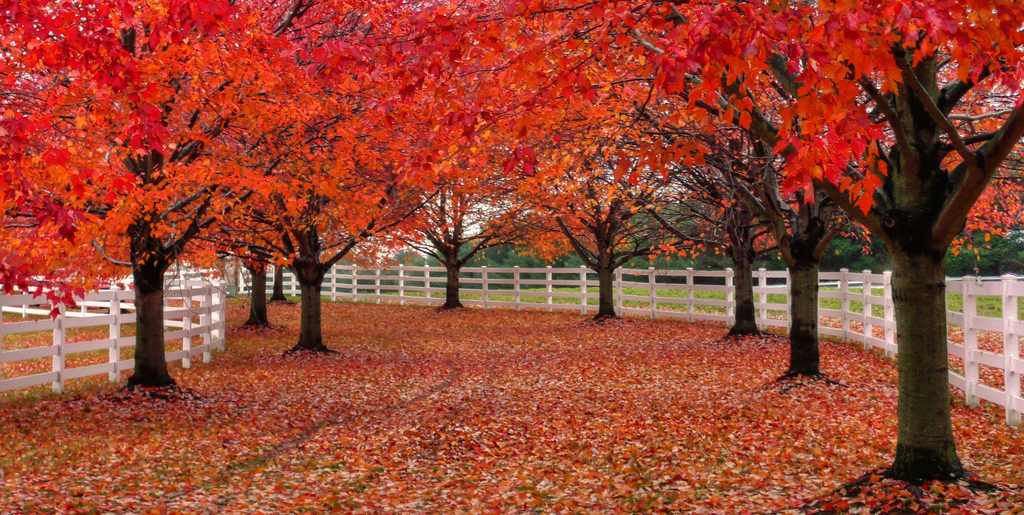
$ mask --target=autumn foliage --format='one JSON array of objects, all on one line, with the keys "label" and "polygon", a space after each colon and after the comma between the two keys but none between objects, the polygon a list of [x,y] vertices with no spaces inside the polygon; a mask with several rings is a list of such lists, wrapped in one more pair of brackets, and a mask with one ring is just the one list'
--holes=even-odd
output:
[{"label": "autumn foliage", "polygon": [[[133,386],[173,386],[163,351],[163,279],[171,264],[205,265],[226,254],[292,268],[304,289],[298,350],[326,351],[319,291],[328,267],[354,255],[389,254],[403,241],[419,245],[447,239],[449,255],[468,240],[436,236],[455,225],[444,202],[476,196],[491,204],[512,190],[535,203],[506,205],[512,213],[537,215],[559,230],[610,287],[613,268],[653,247],[629,233],[667,212],[696,213],[694,178],[707,177],[713,188],[730,187],[707,212],[709,221],[742,218],[743,244],[729,242],[745,261],[753,260],[759,222],[770,224],[785,255],[801,245],[808,259],[786,256],[806,291],[816,292],[815,266],[831,236],[832,205],[883,241],[891,255],[900,354],[896,453],[886,473],[899,481],[968,478],[956,441],[973,445],[970,435],[957,435],[948,384],[944,284],[946,252],[971,229],[1000,233],[1021,221],[1020,180],[1013,167],[1024,131],[1024,7],[1016,0],[917,0],[905,2],[648,1],[362,1],[358,0],[82,2],[3,0],[0,34],[0,282],[5,290],[47,283],[56,298],[132,275],[138,318]],[[595,473],[605,493],[630,490],[629,509],[654,509],[680,502],[729,502],[708,492],[651,498],[667,482],[659,467],[701,444],[679,423],[665,430],[681,445],[662,447],[656,421],[637,419],[644,431],[626,430],[611,446],[647,441],[602,465],[586,438],[605,438],[599,426],[545,450],[573,456],[554,467],[566,476]],[[754,395],[743,375],[746,354],[768,352],[752,339],[720,352],[736,374],[693,369],[705,394]],[[456,367],[440,357],[464,358],[443,347],[415,370],[476,377],[503,364],[453,343],[468,361]],[[384,372],[407,363],[380,361],[381,393],[360,416],[385,418],[407,389]],[[559,500],[558,478],[530,476],[507,507]],[[403,456],[404,466],[474,440],[419,442],[414,431],[394,438],[422,452]],[[569,347],[544,355],[533,378],[589,373],[557,360]],[[316,381],[358,358],[347,355],[307,362],[273,361],[274,367],[323,367]],[[570,214],[597,213],[592,227],[618,235],[587,249],[578,233],[589,223]],[[802,373],[817,373],[816,333],[795,327],[793,337],[807,344]],[[620,394],[633,401],[697,394],[646,385]],[[214,392],[182,402],[210,416],[227,416]],[[355,424],[355,418],[317,418],[319,406],[306,415],[309,429]],[[821,399],[803,399],[819,413],[800,422],[825,432],[819,415],[836,411]],[[650,198],[666,184],[683,184],[664,211]],[[612,470],[628,463],[648,482],[617,483]],[[619,326],[638,350],[646,340],[647,325]],[[744,434],[728,422],[705,421],[709,435]],[[712,467],[739,462],[735,445]],[[786,400],[761,391],[759,400],[790,408]],[[875,409],[865,402],[852,404],[863,421]],[[592,509],[626,504],[598,496]],[[801,319],[814,327],[811,294]],[[423,420],[446,427],[443,409]],[[747,155],[722,155],[737,140]],[[799,390],[832,399],[826,386]],[[684,373],[692,363],[665,350]],[[508,408],[528,427],[534,415]],[[427,510],[450,502],[441,496],[420,507]],[[601,376],[632,385],[629,374]],[[421,384],[447,385],[447,380],[429,376]],[[751,481],[760,474],[742,469],[736,475]],[[620,401],[599,396],[603,410]],[[743,420],[743,408],[721,414]],[[391,462],[368,469],[396,470]]]}]

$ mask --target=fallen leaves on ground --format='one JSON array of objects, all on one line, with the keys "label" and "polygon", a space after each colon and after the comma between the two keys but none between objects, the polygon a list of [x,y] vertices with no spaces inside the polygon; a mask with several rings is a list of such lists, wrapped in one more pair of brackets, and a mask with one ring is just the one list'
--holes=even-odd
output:
[{"label": "fallen leaves on ground", "polygon": [[1019,484],[995,485],[986,483],[970,478],[954,482],[931,481],[924,484],[916,484],[885,477],[885,470],[879,469],[871,472],[831,493],[807,504],[798,513],[825,515],[845,513],[857,514],[882,513],[904,514],[933,513],[963,514],[968,513],[997,514],[1011,515],[1024,512],[1024,504],[1020,504],[1021,494]]},{"label": "fallen leaves on ground", "polygon": [[[832,381],[806,381],[785,389],[774,382],[785,371],[788,354],[785,339],[774,336],[722,340],[724,326],[630,319],[594,323],[575,315],[471,309],[442,312],[423,307],[330,303],[324,305],[325,342],[339,354],[282,356],[296,338],[299,306],[272,305],[271,320],[287,330],[230,332],[227,353],[215,355],[213,363],[172,370],[184,393],[173,395],[118,393],[92,385],[85,396],[52,400],[7,398],[0,414],[0,513],[266,513],[331,511],[377,513],[559,513],[668,512],[691,513],[809,513],[829,502],[850,504],[849,513],[877,512],[857,497],[884,498],[896,490],[880,481],[833,498],[828,493],[890,462],[895,444],[896,371],[892,362],[847,344],[822,343],[823,370]],[[944,487],[970,499],[954,509],[918,501],[921,508],[943,513],[1010,513],[1024,502],[1019,485],[1024,468],[1024,430],[1005,426],[1000,408],[969,409],[955,395],[954,418],[961,458],[968,469],[1002,488],[993,492]],[[230,325],[244,321],[245,305],[231,304]]]}]

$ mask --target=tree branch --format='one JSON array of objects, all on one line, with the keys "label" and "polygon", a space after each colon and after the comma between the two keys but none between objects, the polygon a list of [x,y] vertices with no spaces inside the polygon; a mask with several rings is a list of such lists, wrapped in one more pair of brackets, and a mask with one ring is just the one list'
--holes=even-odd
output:
[{"label": "tree branch", "polygon": [[978,161],[975,155],[966,145],[961,138],[957,129],[940,109],[919,79],[907,59],[905,51],[897,46],[894,51],[895,62],[900,69],[905,83],[909,85],[933,120],[939,125],[950,140],[954,148],[968,166],[974,167],[978,166]]}]

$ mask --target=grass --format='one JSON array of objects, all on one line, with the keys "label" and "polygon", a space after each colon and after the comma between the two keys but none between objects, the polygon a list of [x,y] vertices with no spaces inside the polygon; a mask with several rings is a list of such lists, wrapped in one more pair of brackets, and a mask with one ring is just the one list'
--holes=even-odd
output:
[{"label": "grass", "polygon": [[[680,302],[659,301],[659,309],[685,311],[688,290],[660,289],[656,290],[656,296],[662,299],[678,299]],[[727,298],[724,292],[696,290],[693,294],[694,305],[702,312],[720,314],[726,312],[724,307],[699,304],[701,300],[723,301]],[[979,296],[977,302],[978,316],[1002,318],[1002,301],[1000,297],[990,296]],[[552,304],[569,305],[579,305],[580,288],[576,286],[561,286],[552,288],[552,292],[578,295],[552,298]],[[524,303],[544,304],[547,298],[542,295],[529,295],[531,291],[544,292],[543,287],[536,288],[522,287],[519,300]],[[472,284],[461,287],[460,300],[483,300],[483,293],[478,293],[479,285]],[[500,302],[514,302],[515,296],[503,289],[490,289],[488,296],[489,300]],[[963,313],[963,295],[949,293],[947,297],[947,310]],[[840,299],[821,298],[819,304],[822,309],[841,310]],[[648,288],[626,287],[621,289],[625,295],[647,297],[650,293]],[[771,304],[786,304],[788,295],[784,293],[769,293],[766,300]],[[649,309],[649,302],[630,300],[622,302],[626,308]],[[863,300],[850,300],[850,310],[855,313],[863,312]],[[884,305],[872,303],[872,316],[884,317]],[[444,298],[443,283],[432,283],[433,287],[440,290],[432,293],[435,298]],[[1018,320],[1024,320],[1024,297],[1018,299]],[[374,289],[360,284],[359,295],[373,295]],[[422,299],[425,295],[421,292],[406,292],[405,297]],[[853,296],[863,296],[863,288],[854,287],[849,290]],[[876,286],[872,291],[872,296],[883,297],[884,289]],[[381,289],[382,296],[397,297],[397,292]],[[596,296],[598,292],[597,286],[589,286],[586,293]],[[587,304],[593,306],[598,304],[597,297],[588,297]],[[350,290],[338,293],[340,299],[345,299]],[[838,291],[838,288],[823,287],[820,291]],[[775,314],[784,315],[784,311],[770,310]],[[755,302],[759,302],[761,296],[755,293]]]}]

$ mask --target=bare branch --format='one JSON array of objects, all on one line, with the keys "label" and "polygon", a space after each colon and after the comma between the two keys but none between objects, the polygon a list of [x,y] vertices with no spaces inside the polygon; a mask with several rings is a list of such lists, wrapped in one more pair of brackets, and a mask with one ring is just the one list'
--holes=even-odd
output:
[{"label": "bare branch", "polygon": [[106,260],[116,265],[130,267],[134,265],[130,262],[122,261],[115,259],[107,254],[104,248],[96,241],[92,240],[92,245],[96,250],[100,252],[101,256]]}]

